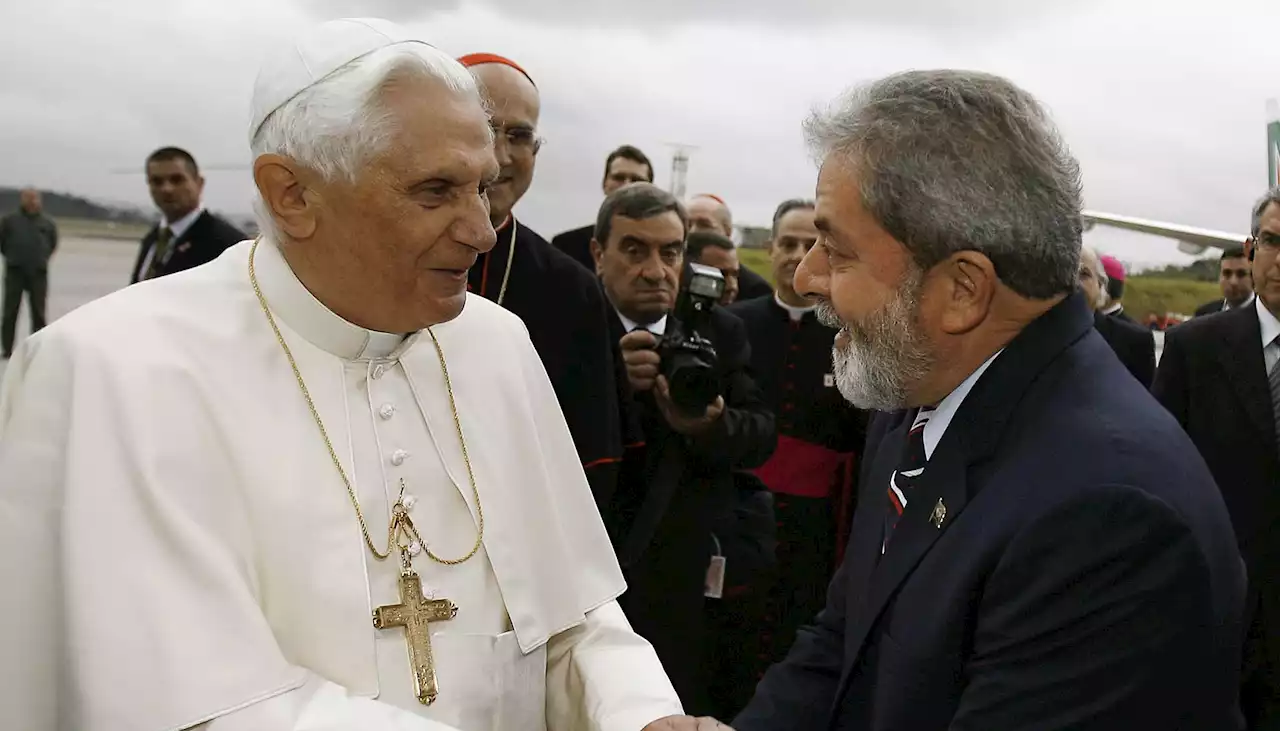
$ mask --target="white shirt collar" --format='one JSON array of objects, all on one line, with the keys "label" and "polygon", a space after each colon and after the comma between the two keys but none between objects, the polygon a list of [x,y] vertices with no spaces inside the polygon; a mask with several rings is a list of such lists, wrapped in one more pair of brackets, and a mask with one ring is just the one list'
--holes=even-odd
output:
[{"label": "white shirt collar", "polygon": [[1106,315],[1110,315],[1115,314],[1123,310],[1123,305],[1120,303],[1112,303],[1102,310],[1102,314]]},{"label": "white shirt collar", "polygon": [[[1256,298],[1256,293],[1250,293],[1249,298],[1238,307],[1246,307],[1253,303]],[[1223,301],[1223,311],[1234,309],[1225,298]]]},{"label": "white shirt collar", "polygon": [[1264,349],[1272,343],[1280,334],[1280,320],[1266,308],[1260,299],[1255,297],[1255,307],[1259,321],[1261,333],[1261,342]]},{"label": "white shirt collar", "polygon": [[963,401],[985,371],[1003,351],[1003,348],[990,357],[939,403],[930,418],[924,429],[923,437],[926,460],[931,458],[933,452]]},{"label": "white shirt collar", "polygon": [[779,295],[775,292],[774,297],[776,304],[788,313],[791,320],[798,321],[802,319],[805,314],[814,310],[816,305],[810,305],[802,307],[797,307],[786,303],[782,301]]},{"label": "white shirt collar", "polygon": [[183,235],[205,211],[205,207],[201,204],[183,217],[172,223],[168,223],[162,215],[160,225],[162,228],[167,226],[171,231],[173,239],[177,239]]},{"label": "white shirt collar", "polygon": [[417,332],[408,336],[365,329],[344,320],[315,298],[296,276],[273,241],[264,236],[259,244],[255,257],[255,267],[260,287],[269,307],[278,319],[314,345],[342,359],[353,360],[396,359],[417,339]]},{"label": "white shirt collar", "polygon": [[643,327],[615,309],[618,316],[623,325],[626,332],[630,332],[638,328],[642,327],[657,336],[661,336],[665,335],[665,329],[667,321],[667,315],[663,315],[660,319]]}]

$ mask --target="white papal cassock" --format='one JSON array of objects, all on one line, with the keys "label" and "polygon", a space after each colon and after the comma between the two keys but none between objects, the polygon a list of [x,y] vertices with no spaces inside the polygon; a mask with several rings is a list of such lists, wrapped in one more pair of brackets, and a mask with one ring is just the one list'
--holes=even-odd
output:
[{"label": "white papal cassock", "polygon": [[[14,357],[0,399],[0,726],[13,730],[160,731],[206,723],[214,731],[290,729],[638,730],[681,709],[650,646],[631,631],[615,600],[625,586],[548,379],[519,319],[482,298],[469,296],[461,316],[433,328],[446,359],[486,521],[483,550],[457,567],[414,558],[425,589],[460,606],[456,619],[432,625],[441,696],[430,708],[415,701],[403,629],[374,630],[372,608],[398,602],[396,558],[376,562],[363,543],[352,505],[280,347],[249,284],[247,241],[206,267],[136,285],[84,306],[27,341]],[[260,286],[295,357],[381,549],[400,479],[414,499],[411,517],[432,550],[446,559],[465,555],[474,543],[477,514],[437,355],[426,332],[404,338],[356,328],[325,308],[297,280],[275,246],[263,241],[256,256]]]}]

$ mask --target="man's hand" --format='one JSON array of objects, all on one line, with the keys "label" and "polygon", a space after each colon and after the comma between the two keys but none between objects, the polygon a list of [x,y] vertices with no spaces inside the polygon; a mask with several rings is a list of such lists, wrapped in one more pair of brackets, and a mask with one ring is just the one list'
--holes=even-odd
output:
[{"label": "man's hand", "polygon": [[707,431],[722,416],[725,406],[723,396],[717,396],[716,400],[708,406],[702,416],[690,417],[680,413],[671,400],[668,382],[664,376],[656,376],[654,389],[655,401],[664,418],[673,430],[686,436],[697,436]]},{"label": "man's hand", "polygon": [[619,341],[629,381],[633,389],[638,392],[648,391],[653,388],[659,372],[660,358],[656,350],[657,340],[653,333],[646,330],[637,330],[627,334]]},{"label": "man's hand", "polygon": [[690,716],[669,716],[653,722],[646,726],[642,731],[734,731],[731,727],[720,722],[710,717],[695,718]]}]

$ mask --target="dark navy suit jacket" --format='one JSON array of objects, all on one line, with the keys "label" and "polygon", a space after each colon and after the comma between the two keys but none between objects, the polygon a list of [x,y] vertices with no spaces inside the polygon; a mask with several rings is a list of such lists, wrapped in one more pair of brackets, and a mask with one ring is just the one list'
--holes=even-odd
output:
[{"label": "dark navy suit jacket", "polygon": [[911,412],[879,415],[871,425],[850,546],[829,590],[828,605],[799,636],[787,659],[767,672],[753,700],[732,725],[739,731],[834,729],[853,731],[1002,731],[1042,729],[1222,731],[1241,728],[1237,699],[1245,576],[1225,506],[1204,462],[1181,428],[1123,367],[1097,332],[1082,297],[1076,293],[1025,328],[989,367],[960,406],[912,493],[884,557],[880,550],[886,484],[902,453]]}]

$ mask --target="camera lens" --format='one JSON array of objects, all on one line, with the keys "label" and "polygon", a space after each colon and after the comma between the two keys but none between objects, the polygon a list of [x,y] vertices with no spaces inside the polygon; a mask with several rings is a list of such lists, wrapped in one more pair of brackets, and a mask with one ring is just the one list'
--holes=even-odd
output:
[{"label": "camera lens", "polygon": [[675,358],[678,362],[671,364],[669,380],[671,400],[680,411],[689,415],[701,415],[718,395],[719,387],[714,369],[695,355],[682,353]]}]

